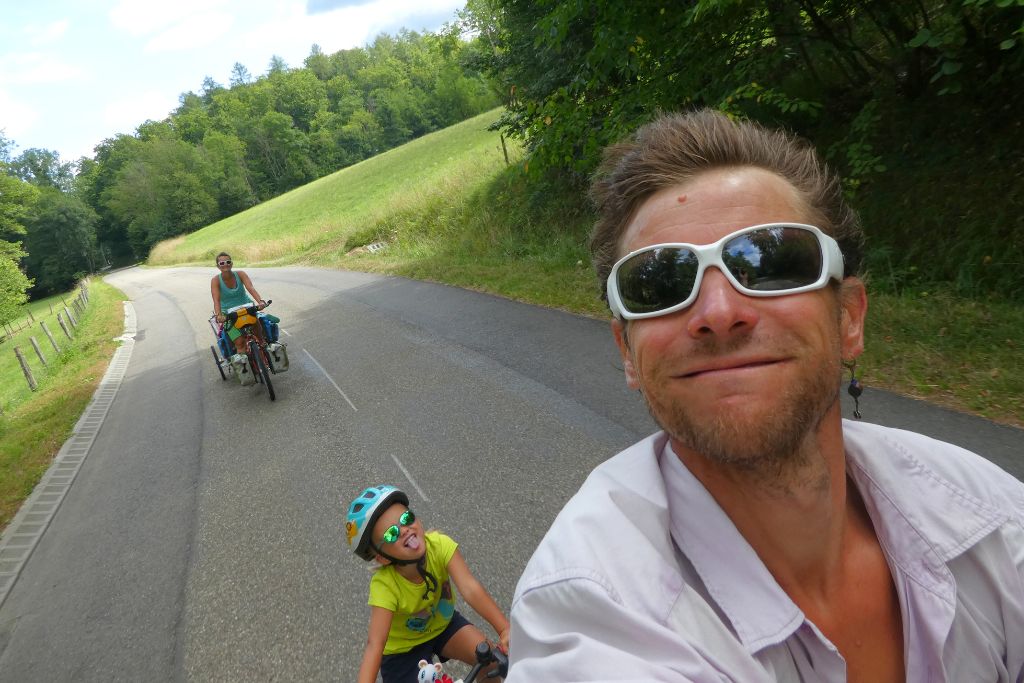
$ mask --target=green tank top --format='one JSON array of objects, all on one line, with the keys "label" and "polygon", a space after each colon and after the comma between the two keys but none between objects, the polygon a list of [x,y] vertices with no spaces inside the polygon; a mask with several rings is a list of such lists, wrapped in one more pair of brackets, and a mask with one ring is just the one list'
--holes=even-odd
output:
[{"label": "green tank top", "polygon": [[220,288],[220,305],[222,312],[226,311],[233,307],[254,303],[246,291],[240,277],[235,273],[236,285],[234,289],[228,287],[225,282],[222,274],[218,273]]}]

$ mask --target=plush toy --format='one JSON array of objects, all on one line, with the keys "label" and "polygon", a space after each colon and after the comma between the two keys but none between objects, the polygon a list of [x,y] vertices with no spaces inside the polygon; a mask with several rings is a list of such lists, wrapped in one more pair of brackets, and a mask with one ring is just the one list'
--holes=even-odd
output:
[{"label": "plush toy", "polygon": [[439,663],[431,663],[426,660],[422,659],[418,662],[419,670],[417,676],[417,683],[440,683],[442,680],[442,665]]},{"label": "plush toy", "polygon": [[419,668],[417,676],[417,683],[462,683],[462,680],[455,681],[449,676],[442,671],[442,665],[439,663],[431,663],[426,660],[420,660],[418,664]]}]

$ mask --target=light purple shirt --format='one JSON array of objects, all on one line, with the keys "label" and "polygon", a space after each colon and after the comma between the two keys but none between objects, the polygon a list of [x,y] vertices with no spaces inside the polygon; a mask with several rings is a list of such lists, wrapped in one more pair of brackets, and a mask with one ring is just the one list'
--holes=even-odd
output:
[{"label": "light purple shirt", "polygon": [[[569,681],[845,681],[847,665],[837,650],[785,593],[713,498],[672,452],[665,433],[655,434],[599,466],[558,516],[526,568],[513,600],[510,682]],[[916,434],[863,423],[843,422],[848,472],[864,499],[894,579],[902,613],[907,681],[915,682],[1024,681],[1024,484],[974,453]]]}]

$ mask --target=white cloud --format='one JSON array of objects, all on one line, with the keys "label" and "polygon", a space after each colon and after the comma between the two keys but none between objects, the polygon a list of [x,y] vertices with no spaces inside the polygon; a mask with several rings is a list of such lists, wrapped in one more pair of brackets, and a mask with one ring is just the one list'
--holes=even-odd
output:
[{"label": "white cloud", "polygon": [[132,134],[138,126],[147,120],[161,120],[167,117],[179,104],[177,95],[168,96],[166,92],[154,90],[149,90],[124,99],[108,102],[103,110],[102,119],[104,126],[117,133]]},{"label": "white cloud", "polygon": [[54,43],[61,39],[67,32],[70,26],[70,20],[63,19],[43,26],[33,25],[26,27],[25,31],[29,36],[30,43],[34,45],[45,45]]},{"label": "white cloud", "polygon": [[305,14],[301,3],[292,3],[291,11],[277,16],[250,29],[238,44],[251,46],[264,54],[263,67],[268,63],[271,55],[276,54],[285,58],[291,68],[302,66],[300,60],[306,57],[312,44],[317,43],[328,53],[362,44],[367,36],[366,21],[351,15],[362,8],[343,9],[311,16]]},{"label": "white cloud", "polygon": [[51,83],[65,81],[79,77],[82,73],[82,69],[75,65],[69,64],[54,56],[39,52],[25,52],[0,55],[0,83],[15,84],[30,84]]},{"label": "white cloud", "polygon": [[109,15],[112,25],[137,37],[158,32],[180,23],[187,22],[190,17],[201,15],[228,4],[227,0],[173,0],[169,2],[155,2],[151,0],[122,0],[110,11]]},{"label": "white cloud", "polygon": [[451,14],[464,5],[464,0],[375,0],[355,6],[341,7],[308,16],[303,0],[290,0],[286,2],[272,2],[265,13],[254,12],[252,16],[258,15],[262,20],[247,30],[237,43],[260,50],[259,65],[254,71],[258,73],[268,63],[272,53],[282,56],[290,67],[299,67],[314,43],[328,54],[344,49],[365,45],[382,32],[395,32],[400,25],[415,30],[424,28],[416,23],[421,17]]},{"label": "white cloud", "polygon": [[167,52],[191,50],[212,44],[230,31],[234,20],[233,16],[225,12],[205,12],[199,14],[189,15],[171,26],[150,40],[145,47],[145,52]]},{"label": "white cloud", "polygon": [[24,137],[26,133],[30,131],[39,118],[38,114],[32,107],[14,99],[5,91],[0,88],[0,130],[4,131],[6,137],[13,140],[17,143],[18,139]]}]

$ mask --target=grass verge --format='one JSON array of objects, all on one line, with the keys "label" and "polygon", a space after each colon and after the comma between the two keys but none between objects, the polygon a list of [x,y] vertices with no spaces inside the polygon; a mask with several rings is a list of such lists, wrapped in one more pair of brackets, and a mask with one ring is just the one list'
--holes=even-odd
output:
[{"label": "grass verge", "polygon": [[[102,377],[118,344],[113,338],[123,332],[123,293],[97,279],[90,283],[90,302],[76,329],[74,340],[55,358],[51,357],[48,370],[35,376],[39,384],[37,391],[29,392],[18,368],[17,380],[24,389],[23,395],[12,398],[0,418],[0,529],[5,528],[47,469],[87,405]],[[11,386],[6,371],[0,371],[5,387]],[[0,353],[13,356],[4,343]]]},{"label": "grass verge", "polygon": [[1024,365],[1020,360],[1024,342],[1019,334],[1024,328],[1024,307],[1009,302],[968,299],[940,290],[912,292],[896,295],[875,292],[870,294],[866,350],[861,365],[865,382],[870,385],[885,388],[1008,424],[1024,428]]}]

